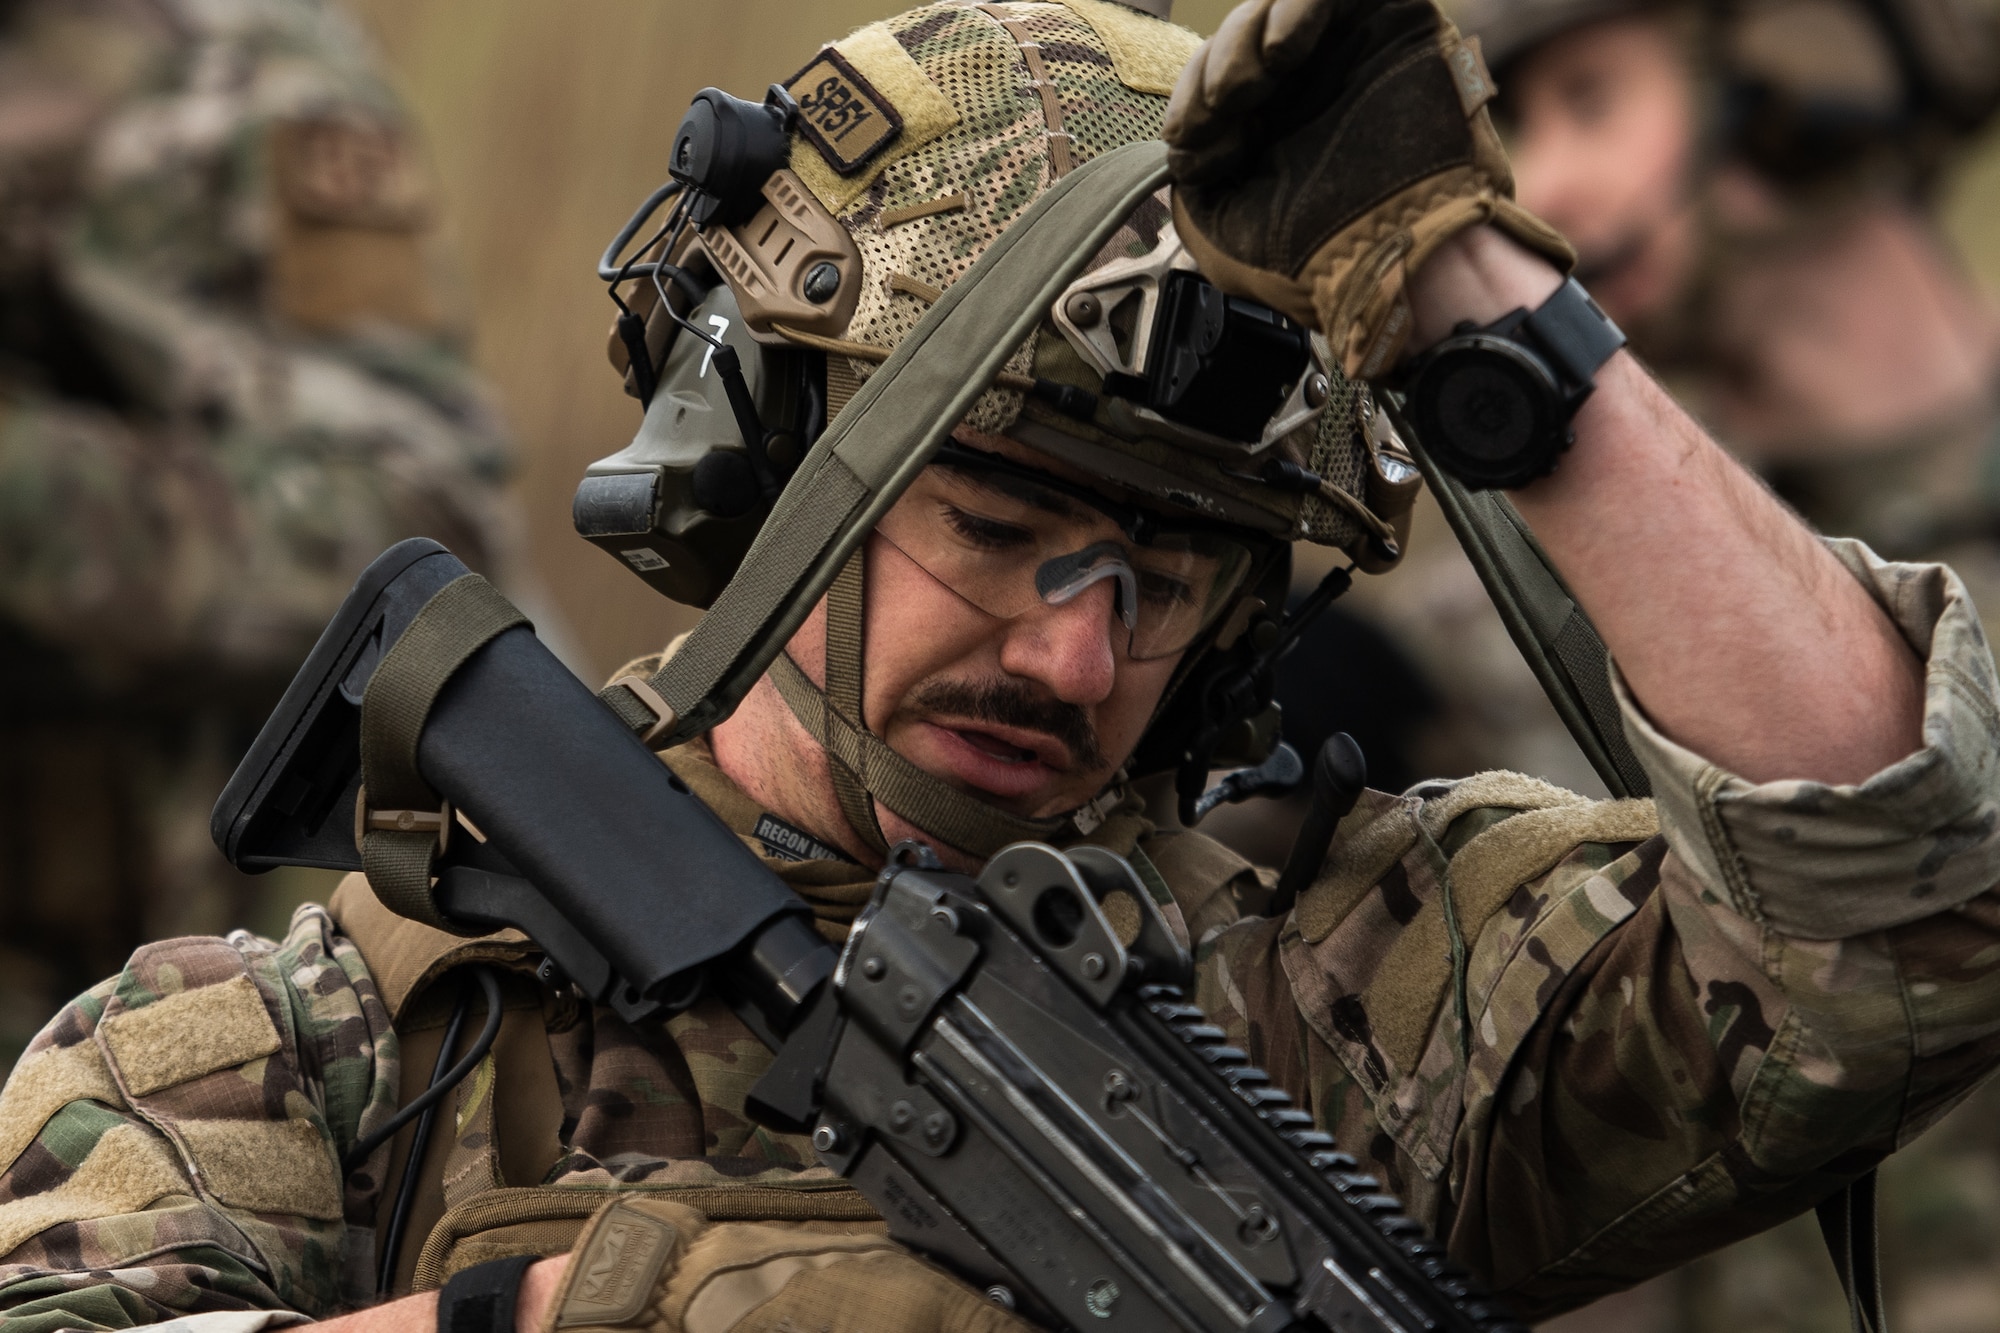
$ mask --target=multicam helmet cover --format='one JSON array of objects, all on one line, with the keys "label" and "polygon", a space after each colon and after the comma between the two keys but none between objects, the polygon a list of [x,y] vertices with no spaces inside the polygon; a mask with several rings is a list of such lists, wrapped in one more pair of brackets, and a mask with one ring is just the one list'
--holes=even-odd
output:
[{"label": "multicam helmet cover", "polygon": [[[751,337],[765,345],[809,348],[825,355],[826,416],[837,413],[928,312],[1050,185],[1104,151],[1157,136],[1172,83],[1199,40],[1195,33],[1106,0],[928,5],[870,25],[826,48],[783,85],[799,105],[788,166],[765,187],[767,206],[743,224],[703,232],[699,248],[730,285]],[[1289,398],[1291,428],[1268,449],[1221,451],[1102,390],[1103,372],[1080,353],[1060,301],[962,421],[975,430],[1058,443],[1075,461],[1167,505],[1196,505],[1280,537],[1347,549],[1373,569],[1394,563],[1387,551],[1414,495],[1414,474],[1382,431],[1365,430],[1363,394],[1326,367],[1323,346]],[[1078,287],[1105,266],[1178,249],[1162,192],[1141,206],[1093,259]],[[1036,379],[1083,388],[1098,396],[1098,409],[1085,421],[1029,394]],[[842,283],[834,297],[814,301],[803,292],[816,262],[831,262]],[[629,351],[614,337],[611,359],[625,371]]]}]

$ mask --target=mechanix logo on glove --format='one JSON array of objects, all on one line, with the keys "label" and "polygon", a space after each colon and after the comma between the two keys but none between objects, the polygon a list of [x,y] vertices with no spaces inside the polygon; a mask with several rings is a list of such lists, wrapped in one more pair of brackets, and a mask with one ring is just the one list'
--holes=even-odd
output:
[{"label": "mechanix logo on glove", "polygon": [[578,1276],[560,1304],[555,1326],[560,1329],[583,1325],[620,1325],[632,1322],[652,1299],[653,1291],[680,1236],[672,1222],[631,1208],[615,1206],[591,1237],[592,1243],[575,1261],[579,1266]]},{"label": "mechanix logo on glove", "polygon": [[1485,107],[1495,90],[1478,52],[1428,0],[1357,4],[1350,0],[1254,0],[1235,9],[1189,63],[1176,86],[1162,133],[1172,148],[1176,228],[1206,274],[1226,289],[1258,299],[1322,330],[1348,376],[1368,378],[1385,373],[1401,354],[1411,325],[1404,282],[1437,248],[1466,228],[1491,222],[1567,271],[1575,256],[1561,236],[1513,203],[1511,173]]}]

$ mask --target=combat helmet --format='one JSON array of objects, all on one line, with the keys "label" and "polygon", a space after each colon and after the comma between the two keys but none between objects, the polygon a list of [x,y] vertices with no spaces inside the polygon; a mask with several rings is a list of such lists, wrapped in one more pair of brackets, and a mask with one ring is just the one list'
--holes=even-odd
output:
[{"label": "combat helmet", "polygon": [[[1341,548],[1365,571],[1396,562],[1419,474],[1364,390],[1342,379],[1317,334],[1206,283],[1172,231],[1160,129],[1171,88],[1199,39],[1161,16],[1107,0],[946,0],[875,23],[829,45],[757,103],[705,88],[675,134],[671,175],[614,240],[598,269],[620,305],[609,352],[646,417],[630,446],[592,465],[575,498],[576,528],[665,595],[709,613],[657,674],[618,680],[604,696],[656,748],[691,739],[721,721],[767,669],[796,716],[828,751],[842,807],[860,835],[880,843],[871,797],[954,848],[985,856],[1011,840],[1088,835],[1116,793],[1056,819],[1023,819],[919,771],[866,729],[860,714],[863,541],[879,519],[941,449],[969,462],[956,428],[1005,436],[1090,478],[1090,492],[1141,529],[1156,524],[1233,551],[1230,581],[1209,604],[1129,771],[1177,771],[1185,811],[1211,765],[1257,761],[1276,743],[1269,668],[1297,625],[1283,613],[1292,540]],[[823,594],[829,594],[827,688],[822,692],[781,650]],[[1346,585],[1341,570],[1308,601],[1315,610]],[[1081,581],[1116,575],[1110,564],[1074,570]]]}]

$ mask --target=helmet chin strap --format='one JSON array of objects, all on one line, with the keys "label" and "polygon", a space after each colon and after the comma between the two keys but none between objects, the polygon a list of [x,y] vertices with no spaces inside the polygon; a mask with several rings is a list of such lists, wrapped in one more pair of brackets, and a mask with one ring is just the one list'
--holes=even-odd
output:
[{"label": "helmet chin strap", "polygon": [[1034,819],[1012,815],[962,792],[911,763],[865,727],[862,697],[865,611],[864,607],[864,546],[853,553],[827,590],[825,691],[815,684],[787,653],[775,658],[769,676],[795,717],[828,754],[836,797],[849,824],[879,854],[886,854],[889,846],[875,813],[875,802],[951,847],[983,860],[1014,841],[1051,841],[1094,830],[1123,793],[1117,788],[1070,814]]}]

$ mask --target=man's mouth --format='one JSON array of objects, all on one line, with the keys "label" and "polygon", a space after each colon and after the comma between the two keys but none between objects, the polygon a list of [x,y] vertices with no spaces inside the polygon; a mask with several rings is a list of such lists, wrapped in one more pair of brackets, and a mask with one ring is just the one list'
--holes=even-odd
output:
[{"label": "man's mouth", "polygon": [[920,722],[920,731],[929,738],[919,761],[942,777],[950,778],[990,797],[1038,804],[1069,769],[1068,749],[1052,737],[955,718],[932,718]]},{"label": "man's mouth", "polygon": [[1039,698],[1014,682],[965,682],[937,681],[916,691],[904,716],[916,724],[908,739],[915,747],[908,756],[936,774],[993,797],[1039,806],[1067,779],[1107,767],[1087,713],[1075,705]]},{"label": "man's mouth", "polygon": [[966,728],[952,728],[968,744],[1006,763],[1020,764],[1037,761],[1039,757],[1035,751],[1012,744],[987,732]]},{"label": "man's mouth", "polygon": [[956,737],[966,748],[1002,763],[1021,766],[1036,765],[1052,773],[1064,772],[1072,766],[1071,750],[1062,740],[1031,728],[1008,726],[984,718],[972,719],[947,715],[927,718],[929,725]]}]

